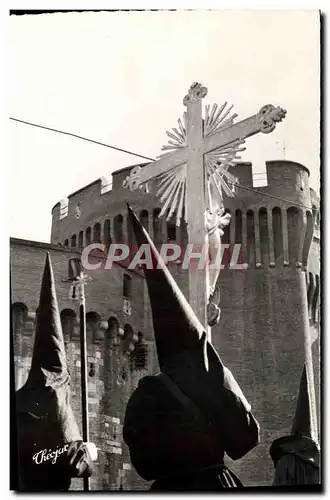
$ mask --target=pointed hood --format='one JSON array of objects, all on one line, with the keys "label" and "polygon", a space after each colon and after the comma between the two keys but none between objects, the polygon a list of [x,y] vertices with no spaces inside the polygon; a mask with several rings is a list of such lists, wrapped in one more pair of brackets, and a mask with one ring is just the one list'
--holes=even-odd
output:
[{"label": "pointed hood", "polygon": [[282,437],[275,440],[272,444],[270,450],[270,454],[274,462],[275,466],[278,461],[283,455],[292,454],[301,457],[303,461],[310,463],[318,466],[319,460],[319,447],[318,447],[316,431],[313,419],[313,410],[311,398],[311,392],[306,364],[304,364],[301,377],[295,413],[291,431],[291,435]]},{"label": "pointed hood", "polygon": [[202,361],[207,369],[206,344],[206,340],[205,329],[201,324],[175,281],[171,275],[150,237],[129,205],[127,204],[130,219],[138,246],[146,245],[150,251],[152,260],[152,270],[144,265],[144,273],[146,278],[151,306],[155,336],[159,365],[162,370],[167,362],[172,358],[187,350],[204,352]]},{"label": "pointed hood", "polygon": [[68,378],[68,371],[65,348],[64,339],[62,330],[60,314],[57,301],[54,276],[49,253],[47,253],[42,282],[39,304],[36,321],[36,328],[33,353],[32,361],[27,383],[35,385],[36,384],[49,385],[65,383]]},{"label": "pointed hood", "polygon": [[304,364],[300,384],[296,409],[291,432],[292,435],[299,435],[304,436],[316,441],[316,434],[314,426],[313,417],[313,411],[312,407],[310,389],[308,381],[306,364]]},{"label": "pointed hood", "polygon": [[39,449],[56,447],[63,443],[67,443],[76,440],[80,440],[81,436],[71,406],[70,376],[68,370],[62,329],[56,294],[54,278],[50,257],[47,253],[42,282],[39,305],[37,315],[34,345],[31,366],[26,383],[16,392],[16,398],[20,453],[27,455],[31,452],[30,448],[38,442]]},{"label": "pointed hood", "polygon": [[[206,332],[167,268],[151,239],[131,208],[128,206],[129,216],[138,246],[145,245],[146,252],[150,252],[153,264],[151,270],[144,266],[144,271],[149,293],[159,365],[162,373],[154,378],[160,378],[158,383],[163,384],[162,374],[166,375],[201,411],[205,419],[215,430],[212,439],[216,440],[221,436],[222,443],[226,442],[225,450],[232,459],[240,458],[256,445],[259,439],[259,426],[250,412],[251,408],[230,371],[223,364],[212,344],[207,339]],[[147,385],[142,385],[132,396],[132,400],[127,409],[125,428],[126,440],[134,457],[136,448],[137,457],[141,456],[141,446],[150,457],[145,459],[148,466],[155,460],[154,450],[147,448],[145,433],[145,415],[151,413],[150,419],[158,418],[153,414],[153,410],[146,407],[145,392],[149,390]],[[137,419],[141,422],[143,428],[140,432],[137,428]],[[205,459],[205,454],[201,451],[201,464]],[[133,458],[135,465],[140,458]],[[163,444],[155,447],[157,452]],[[148,395],[152,400],[156,395]],[[173,456],[172,450],[167,456]]]}]

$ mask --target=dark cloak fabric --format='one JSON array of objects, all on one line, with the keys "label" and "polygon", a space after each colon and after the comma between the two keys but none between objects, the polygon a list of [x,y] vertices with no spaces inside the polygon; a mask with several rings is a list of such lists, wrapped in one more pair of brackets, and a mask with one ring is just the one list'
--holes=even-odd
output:
[{"label": "dark cloak fabric", "polygon": [[171,491],[184,491],[203,492],[205,491],[214,492],[232,488],[243,489],[243,485],[230,469],[223,465],[224,466],[215,467],[208,469],[193,471],[189,473],[183,473],[177,476],[170,477],[163,479],[156,480],[151,486],[150,491],[162,492]]},{"label": "dark cloak fabric", "polygon": [[273,486],[289,486],[320,485],[319,457],[320,451],[318,445],[309,437],[297,433],[290,436],[285,436],[274,441],[270,449],[270,453],[273,460],[275,469]]},{"label": "dark cloak fabric", "polygon": [[[185,489],[189,490],[220,489],[233,486],[241,486],[240,482],[223,464],[224,452],[237,461],[259,443],[259,426],[252,414],[250,406],[230,371],[225,367],[211,343],[207,341],[205,331],[167,268],[161,262],[159,253],[134,213],[129,207],[130,218],[138,245],[148,244],[154,263],[153,270],[145,269],[152,311],[157,352],[161,373],[157,376],[143,378],[127,405],[123,431],[123,437],[130,450],[131,460],[138,473],[147,480],[156,480],[152,488],[161,489]],[[197,483],[190,480],[196,478]]]},{"label": "dark cloak fabric", "polygon": [[275,470],[273,486],[289,486],[320,485],[319,464],[320,450],[316,440],[315,431],[313,423],[312,412],[311,398],[306,365],[304,365],[302,373],[296,409],[292,427],[291,434],[277,439],[273,442],[270,448],[270,454],[274,464]]},{"label": "dark cloak fabric", "polygon": [[275,471],[273,486],[288,486],[311,485],[315,485],[320,484],[319,468],[316,464],[306,461],[298,455],[292,454],[286,454],[281,457],[277,463]]},{"label": "dark cloak fabric", "polygon": [[41,289],[33,353],[31,366],[26,383],[16,393],[16,408],[18,433],[19,491],[66,491],[70,488],[71,477],[80,477],[85,474],[91,475],[91,463],[88,452],[82,441],[81,435],[71,407],[70,377],[67,365],[64,341],[56,295],[54,278],[49,254],[47,254]]},{"label": "dark cloak fabric", "polygon": [[[148,481],[154,480],[151,490],[166,491],[186,490],[190,491],[219,490],[232,487],[242,487],[241,481],[224,465],[224,454],[227,446],[225,434],[220,427],[209,422],[192,402],[192,408],[184,407],[163,382],[159,376],[147,376],[141,380],[138,387],[129,400],[126,410],[123,431],[123,436],[130,449],[131,460],[138,474]],[[252,415],[250,420],[247,416],[246,426],[255,440],[255,445],[258,440],[258,426]]]}]

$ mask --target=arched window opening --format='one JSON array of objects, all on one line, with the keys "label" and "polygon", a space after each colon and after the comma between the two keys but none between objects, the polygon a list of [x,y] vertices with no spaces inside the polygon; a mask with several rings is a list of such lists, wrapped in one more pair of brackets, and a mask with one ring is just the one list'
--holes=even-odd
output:
[{"label": "arched window opening", "polygon": [[237,209],[235,212],[235,243],[237,243],[241,244],[242,242],[242,213],[240,209]]},{"label": "arched window opening", "polygon": [[187,224],[184,219],[181,219],[180,224],[180,229],[179,227],[180,232],[180,236],[181,250],[184,251],[188,242],[188,237]]},{"label": "arched window opening", "polygon": [[319,211],[316,205],[314,203],[312,206],[312,212],[314,224],[316,227],[319,226]]},{"label": "arched window opening", "polygon": [[83,248],[83,231],[81,231],[79,232],[78,241],[78,246],[79,248]]},{"label": "arched window opening", "polygon": [[320,225],[320,212],[317,206],[315,205],[313,205],[312,208],[312,212],[314,224],[314,226],[318,228]]},{"label": "arched window opening", "polygon": [[248,262],[251,266],[255,264],[255,234],[254,217],[254,213],[252,210],[248,210],[247,213],[247,254]]},{"label": "arched window opening", "polygon": [[114,219],[114,234],[115,242],[118,243],[123,243],[124,239],[123,228],[123,216],[120,214],[118,214]]},{"label": "arched window opening", "polygon": [[89,342],[93,342],[97,337],[97,331],[99,327],[100,318],[98,314],[95,312],[90,312],[86,314],[86,335],[87,339]]},{"label": "arched window opening", "polygon": [[134,332],[133,327],[129,324],[125,324],[124,327],[124,337],[129,335],[132,336]]},{"label": "arched window opening", "polygon": [[[124,344],[123,349],[125,353],[131,353],[134,349],[135,345],[135,341],[137,340],[133,327],[129,324],[125,324],[124,327],[124,333],[123,340]],[[122,380],[125,381],[125,379]],[[127,372],[126,375],[127,377]]]},{"label": "arched window opening", "polygon": [[74,329],[77,323],[76,314],[73,310],[69,309],[64,309],[60,314],[63,333],[65,342],[70,342],[71,338],[73,337],[75,332]]},{"label": "arched window opening", "polygon": [[111,223],[109,219],[106,219],[104,223],[104,243],[107,249],[111,245],[112,241],[111,236]]},{"label": "arched window opening", "polygon": [[[306,267],[308,263],[308,258],[310,250],[310,249],[313,239],[315,227],[315,224],[313,219],[313,215],[310,210],[307,210],[305,215],[306,217],[306,229],[304,237],[302,256],[302,263],[303,267]],[[301,214],[301,219],[303,216],[303,214]]]},{"label": "arched window opening", "polygon": [[263,207],[259,209],[259,220],[260,242],[260,247],[261,259],[264,265],[267,265],[269,258],[269,245],[268,224],[268,220],[267,209]]},{"label": "arched window opening", "polygon": [[77,242],[77,238],[76,235],[72,235],[71,240],[71,247],[76,247]]},{"label": "arched window opening", "polygon": [[315,278],[315,289],[312,302],[312,312],[311,316],[314,323],[318,321],[319,300],[320,292],[320,280],[318,275],[316,275]]},{"label": "arched window opening", "polygon": [[26,305],[22,303],[14,303],[12,306],[12,314],[13,328],[13,332],[15,336],[23,335],[24,331],[26,318],[27,316],[28,310]]},{"label": "arched window opening", "polygon": [[91,227],[88,227],[86,230],[86,246],[91,244]]},{"label": "arched window opening", "polygon": [[161,211],[161,209],[157,208],[153,211],[153,226],[154,244],[158,244],[162,243],[163,239],[163,236],[161,230],[161,220],[159,217],[159,215]]},{"label": "arched window opening", "polygon": [[149,214],[147,210],[142,210],[140,214],[140,219],[142,226],[147,230],[145,231],[149,232]]},{"label": "arched window opening", "polygon": [[176,241],[176,230],[175,217],[172,217],[170,221],[167,222],[167,240],[168,242],[172,242]]},{"label": "arched window opening", "polygon": [[307,293],[308,306],[309,316],[311,319],[312,315],[312,302],[315,288],[314,277],[312,273],[309,273],[309,279]]},{"label": "arched window opening", "polygon": [[109,340],[112,339],[112,340],[120,338],[119,337],[119,324],[118,320],[114,317],[110,317],[108,320],[108,327],[107,334],[106,338]]},{"label": "arched window opening", "polygon": [[299,211],[297,207],[290,207],[287,211],[287,218],[288,236],[289,258],[290,263],[294,263],[297,262],[298,256],[300,239],[301,235],[302,219],[302,215],[300,211]]},{"label": "arched window opening", "polygon": [[[222,243],[227,244],[231,243],[230,242],[230,222],[228,225],[223,228],[223,232],[224,232],[223,236],[221,238]],[[231,214],[231,212],[229,209],[225,209],[224,214],[228,214],[227,213]]]},{"label": "arched window opening", "polygon": [[124,274],[123,277],[123,297],[130,300],[132,297],[132,278],[128,274]]},{"label": "arched window opening", "polygon": [[101,225],[100,223],[96,223],[94,226],[93,231],[93,242],[96,243],[101,243]]},{"label": "arched window opening", "polygon": [[143,370],[147,368],[148,352],[148,348],[147,344],[143,341],[143,334],[140,332],[138,332],[138,340],[133,351],[132,352],[130,357],[131,363],[131,369],[134,370]]},{"label": "arched window opening", "polygon": [[274,246],[275,261],[276,260],[282,258],[283,254],[283,244],[282,221],[282,216],[281,209],[278,207],[274,207],[272,211],[273,238]]}]

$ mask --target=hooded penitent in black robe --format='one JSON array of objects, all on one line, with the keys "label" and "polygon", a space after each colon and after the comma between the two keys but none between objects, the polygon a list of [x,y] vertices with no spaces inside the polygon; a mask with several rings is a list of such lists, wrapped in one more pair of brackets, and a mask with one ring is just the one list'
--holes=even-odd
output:
[{"label": "hooded penitent in black robe", "polygon": [[31,367],[26,383],[16,393],[16,406],[18,441],[18,490],[23,492],[44,491],[66,491],[70,488],[71,477],[91,476],[91,460],[87,449],[82,440],[71,406],[70,378],[67,365],[64,341],[56,295],[54,279],[49,253],[47,253],[40,296],[34,345]]},{"label": "hooded penitent in black robe", "polygon": [[317,441],[316,433],[313,425],[311,401],[306,366],[304,364],[300,385],[296,410],[292,428],[291,435],[286,436],[276,439],[272,444],[270,450],[270,454],[274,464],[275,472],[273,486],[303,486],[320,485],[319,468],[319,460],[320,450]]},{"label": "hooded penitent in black robe", "polygon": [[143,378],[129,400],[124,421],[123,436],[130,450],[131,461],[137,472],[145,479],[154,482],[150,488],[155,491],[214,491],[232,487],[242,487],[241,481],[224,465],[224,453],[236,460],[242,457],[259,443],[259,426],[251,412],[251,408],[230,371],[223,364],[211,343],[207,341],[205,331],[168,270],[162,263],[161,258],[147,233],[129,207],[130,218],[138,245],[148,244],[153,258],[153,269],[144,269],[151,304],[157,352],[161,374]]}]

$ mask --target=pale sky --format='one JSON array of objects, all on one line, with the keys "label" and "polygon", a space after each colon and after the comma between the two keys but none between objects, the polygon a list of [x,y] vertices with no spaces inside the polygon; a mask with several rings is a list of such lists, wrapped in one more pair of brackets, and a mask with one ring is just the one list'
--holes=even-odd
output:
[{"label": "pale sky", "polygon": [[[192,82],[199,81],[209,89],[205,104],[233,103],[239,120],[254,114],[265,104],[279,105],[288,111],[285,120],[269,135],[260,134],[247,140],[247,148],[241,159],[253,162],[255,171],[262,171],[267,160],[283,158],[303,163],[311,172],[310,186],[318,190],[319,176],[319,124],[320,80],[319,16],[317,11],[218,11],[60,13],[31,16],[11,16],[9,24],[7,94],[7,110],[8,116],[73,133],[151,157],[156,157],[167,140],[166,131],[177,126],[177,120],[185,110],[182,101]],[[50,237],[52,206],[74,191],[102,176],[112,179],[110,172],[144,160],[77,139],[8,120],[9,186],[9,236],[49,242]]]}]

